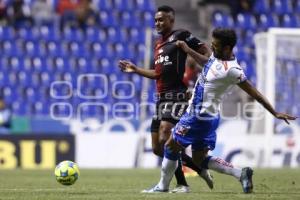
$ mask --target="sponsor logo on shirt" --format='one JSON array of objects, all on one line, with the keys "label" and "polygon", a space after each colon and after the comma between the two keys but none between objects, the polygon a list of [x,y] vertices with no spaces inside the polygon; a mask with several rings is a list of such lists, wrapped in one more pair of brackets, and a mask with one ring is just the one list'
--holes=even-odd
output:
[{"label": "sponsor logo on shirt", "polygon": [[159,55],[157,59],[155,60],[155,64],[165,63],[169,64],[169,63],[173,64],[172,63],[171,61],[170,63],[169,56],[165,56]]}]

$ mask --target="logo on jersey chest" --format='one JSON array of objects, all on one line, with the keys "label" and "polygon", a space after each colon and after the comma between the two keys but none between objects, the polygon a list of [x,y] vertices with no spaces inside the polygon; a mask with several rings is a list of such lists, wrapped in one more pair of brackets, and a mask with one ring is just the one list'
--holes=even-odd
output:
[{"label": "logo on jersey chest", "polygon": [[165,56],[159,55],[157,59],[155,60],[155,64],[159,64],[164,63],[164,65],[170,64],[171,62],[169,60],[169,56]]}]

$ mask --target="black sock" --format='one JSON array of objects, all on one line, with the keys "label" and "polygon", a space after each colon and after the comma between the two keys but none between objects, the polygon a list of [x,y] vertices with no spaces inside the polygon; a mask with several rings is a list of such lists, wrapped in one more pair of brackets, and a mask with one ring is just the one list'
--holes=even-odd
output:
[{"label": "black sock", "polygon": [[186,154],[183,151],[181,154],[182,163],[183,165],[188,167],[195,171],[199,174],[201,173],[201,168],[200,168],[195,164],[194,163],[191,157]]},{"label": "black sock", "polygon": [[181,185],[188,186],[188,185],[185,178],[184,174],[182,170],[182,163],[180,158],[178,161],[178,166],[175,172],[175,176],[177,181],[177,185]]}]

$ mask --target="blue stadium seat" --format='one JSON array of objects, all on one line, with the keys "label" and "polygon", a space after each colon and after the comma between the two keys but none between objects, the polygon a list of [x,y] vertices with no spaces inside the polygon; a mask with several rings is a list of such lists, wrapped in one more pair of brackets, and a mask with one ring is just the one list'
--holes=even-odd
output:
[{"label": "blue stadium seat", "polygon": [[296,0],[296,3],[294,9],[294,13],[300,13],[300,0]]},{"label": "blue stadium seat", "polygon": [[113,1],[111,0],[99,0],[98,3],[98,9],[99,11],[106,10],[104,11],[109,11],[113,10]]},{"label": "blue stadium seat", "polygon": [[46,59],[44,57],[36,56],[31,58],[33,59],[32,60],[33,72],[41,72],[45,70],[46,66]]},{"label": "blue stadium seat", "polygon": [[41,56],[45,55],[45,49],[40,48],[39,42],[38,41],[28,40],[26,41],[24,41],[24,48],[23,53],[28,56]]},{"label": "blue stadium seat", "polygon": [[114,9],[118,10],[119,11],[133,11],[135,7],[135,0],[126,0],[124,3],[124,0],[114,0]]},{"label": "blue stadium seat", "polygon": [[139,30],[141,29],[135,28],[131,28],[129,33],[130,41],[133,43],[143,43],[144,45],[145,41],[145,35],[144,33]]},{"label": "blue stadium seat", "polygon": [[103,42],[107,42],[107,38],[108,38],[106,30],[102,29],[98,29],[98,34],[97,38],[98,36],[98,41]]},{"label": "blue stadium seat", "polygon": [[50,75],[46,72],[42,72],[40,76],[41,76],[41,86],[45,86],[43,87],[48,86],[51,84],[52,80],[52,77],[51,79],[52,75],[50,78]]},{"label": "blue stadium seat", "polygon": [[114,47],[114,51],[115,59],[127,59],[131,60],[135,55],[130,52],[127,44],[121,43],[115,43]]},{"label": "blue stadium seat", "polygon": [[243,47],[239,49],[237,49],[239,50],[235,53],[237,58],[240,60],[244,60],[248,62],[249,60],[250,62],[251,57],[248,50],[244,47]]},{"label": "blue stadium seat", "polygon": [[9,85],[9,81],[8,77],[6,73],[2,71],[0,71],[0,88],[5,87],[3,86],[8,86]]},{"label": "blue stadium seat", "polygon": [[76,67],[79,73],[88,73],[88,69],[91,67],[91,63],[89,57],[85,56],[87,57],[80,56],[82,57],[79,57],[77,58]]},{"label": "blue stadium seat", "polygon": [[31,78],[31,86],[35,88],[37,88],[41,86],[41,73],[37,72],[33,72],[35,73],[32,73]]},{"label": "blue stadium seat", "polygon": [[23,116],[27,114],[26,109],[27,106],[23,106],[25,105],[21,103],[23,102],[11,102],[13,114],[20,116]]},{"label": "blue stadium seat", "polygon": [[50,107],[47,106],[47,105],[40,101],[38,101],[34,103],[34,114],[37,116],[45,116],[49,114],[50,110],[49,111]]},{"label": "blue stadium seat", "polygon": [[27,87],[25,91],[25,100],[28,102],[33,103],[39,100],[39,95],[37,95],[38,90],[35,88],[31,87]]},{"label": "blue stadium seat", "polygon": [[105,57],[109,57],[110,56],[107,44],[105,43],[96,42],[91,44],[91,51],[94,57],[101,58]]},{"label": "blue stadium seat", "polygon": [[295,28],[299,26],[296,16],[292,14],[284,14],[282,17],[282,21],[281,26],[284,27],[295,27]]},{"label": "blue stadium seat", "polygon": [[103,28],[104,27],[119,26],[118,25],[117,21],[114,15],[117,14],[110,11],[100,11],[99,15],[100,19],[100,24]]},{"label": "blue stadium seat", "polygon": [[1,53],[8,56],[20,56],[22,53],[22,45],[21,41],[17,40],[19,41],[8,40],[4,40],[2,43],[2,51]]},{"label": "blue stadium seat", "polygon": [[120,21],[122,26],[125,27],[134,27],[135,25],[135,21],[136,21],[134,17],[134,15],[132,15],[132,13],[128,11],[123,11],[125,12],[121,12],[120,15]]},{"label": "blue stadium seat", "polygon": [[9,85],[13,87],[17,86],[18,84],[17,76],[15,72],[10,72],[8,75],[8,77]]},{"label": "blue stadium seat", "polygon": [[67,43],[62,41],[58,41],[50,40],[49,41],[45,43],[46,47],[46,51],[48,56],[63,56],[68,55],[67,48]]},{"label": "blue stadium seat", "polygon": [[120,33],[119,28],[112,27],[108,27],[110,28],[107,28],[107,36],[108,42],[115,43],[113,42],[118,42],[120,37]]},{"label": "blue stadium seat", "polygon": [[66,28],[63,29],[63,39],[69,42],[74,42],[72,41],[78,42],[82,42],[84,39],[84,34],[82,30],[80,29],[75,29],[66,27]]},{"label": "blue stadium seat", "polygon": [[31,73],[24,71],[22,71],[18,73],[17,76],[18,84],[24,87],[28,87],[31,86]]},{"label": "blue stadium seat", "polygon": [[255,13],[260,14],[265,13],[269,13],[270,11],[270,7],[269,0],[258,0],[256,1],[255,2],[254,7],[253,9]]},{"label": "blue stadium seat", "polygon": [[[144,27],[147,27],[154,28],[155,23],[154,22],[154,17],[153,12],[145,11],[147,12],[143,12],[142,15],[142,23]],[[136,18],[136,21],[140,20]]]},{"label": "blue stadium seat", "polygon": [[53,27],[49,26],[43,26],[39,27],[39,36],[41,40],[50,41],[48,40],[57,41],[61,39],[60,36],[60,31],[57,29]]},{"label": "blue stadium seat", "polygon": [[251,48],[254,48],[254,35],[256,32],[256,30],[248,29],[245,31],[244,32],[241,38],[242,38],[243,44],[242,44],[243,46],[247,46]]},{"label": "blue stadium seat", "polygon": [[51,92],[52,95],[58,98],[63,98],[68,97],[71,93],[72,95],[72,91],[70,91],[70,89],[69,85],[65,84],[54,84],[52,88],[50,89],[52,89]]},{"label": "blue stadium seat", "polygon": [[34,41],[39,39],[39,30],[35,27],[24,27],[20,28],[17,32],[17,38],[27,40],[32,40]]},{"label": "blue stadium seat", "polygon": [[255,17],[253,15],[246,13],[239,13],[237,16],[237,20],[235,24],[238,28],[245,29],[256,29],[256,25],[257,25]]},{"label": "blue stadium seat", "polygon": [[260,28],[264,30],[265,30],[271,27],[277,27],[279,26],[279,22],[278,17],[277,15],[267,14],[262,14],[260,15],[259,16],[259,24],[258,22],[259,28]]},{"label": "blue stadium seat", "polygon": [[100,60],[100,63],[99,63],[102,69],[102,70],[101,72],[105,74],[112,74],[114,71],[115,70],[113,66],[112,65],[112,64],[109,59],[105,58],[104,58]]},{"label": "blue stadium seat", "polygon": [[0,61],[1,59],[0,64],[0,71],[3,72],[8,73],[6,72],[10,71],[11,67],[10,60],[8,56],[6,56],[2,55],[1,57],[0,55]]},{"label": "blue stadium seat", "polygon": [[53,113],[55,116],[56,117],[60,118],[64,118],[69,116],[73,114],[71,113],[72,111],[70,107],[66,105],[62,104],[56,104],[53,108]]},{"label": "blue stadium seat", "polygon": [[283,14],[287,14],[287,13],[291,14],[293,11],[292,4],[292,0],[274,0],[272,1],[273,5],[272,8],[272,12],[273,12],[280,15]]},{"label": "blue stadium seat", "polygon": [[128,42],[129,34],[128,36],[128,31],[127,27],[120,28],[114,27],[109,27],[109,29],[108,27],[106,31],[107,33],[107,41],[105,41],[109,43],[124,42]]},{"label": "blue stadium seat", "polygon": [[155,12],[155,2],[151,0],[136,0],[136,8],[137,10],[148,11]]},{"label": "blue stadium seat", "polygon": [[87,41],[92,42],[105,41],[106,39],[106,32],[102,29],[100,29],[95,26],[96,27],[87,27],[86,31],[85,32],[86,35],[85,36],[87,40]]},{"label": "blue stadium seat", "polygon": [[80,42],[73,41],[68,44],[68,51],[71,55],[76,57],[87,56],[89,55],[88,49],[86,49],[84,43]]},{"label": "blue stadium seat", "polygon": [[232,27],[234,26],[234,22],[232,17],[228,14],[217,11],[213,14],[212,23],[214,27]]},{"label": "blue stadium seat", "polygon": [[244,69],[246,75],[249,80],[252,80],[252,77],[256,75],[255,70],[251,62],[246,61],[242,60],[240,62],[241,67]]},{"label": "blue stadium seat", "polygon": [[[56,57],[54,57],[53,60],[53,64],[52,68],[54,69],[50,69],[51,71],[55,70],[57,72],[64,72],[68,70],[69,68],[69,61],[68,57],[60,56]],[[51,67],[50,65],[49,67]]]},{"label": "blue stadium seat", "polygon": [[[23,61],[22,57],[14,56],[10,56],[12,57],[9,57],[8,64],[9,66],[7,67],[9,67],[8,71],[12,72],[16,72],[15,73],[24,69],[23,66],[24,59]],[[3,68],[5,66],[4,64]]]},{"label": "blue stadium seat", "polygon": [[16,91],[16,88],[15,88],[11,86],[6,86],[4,87],[3,88],[3,94],[4,100],[7,104],[11,104],[12,102],[16,100],[20,100],[20,97],[19,99]]},{"label": "blue stadium seat", "polygon": [[14,31],[13,27],[9,26],[0,26],[0,41],[7,40],[14,40],[16,35],[15,31]]},{"label": "blue stadium seat", "polygon": [[291,61],[287,61],[286,63],[287,75],[290,75],[288,76],[293,77],[297,75],[297,73],[296,62]]}]

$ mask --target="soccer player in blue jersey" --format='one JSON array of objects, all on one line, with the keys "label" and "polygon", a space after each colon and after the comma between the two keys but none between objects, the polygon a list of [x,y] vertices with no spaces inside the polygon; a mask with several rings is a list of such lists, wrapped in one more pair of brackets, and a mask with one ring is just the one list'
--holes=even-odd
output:
[{"label": "soccer player in blue jersey", "polygon": [[247,93],[261,104],[276,118],[284,120],[288,123],[288,120],[295,120],[296,117],[283,113],[277,112],[263,95],[255,89],[247,79],[242,69],[239,65],[232,51],[236,43],[237,39],[235,31],[231,29],[216,28],[212,34],[212,42],[211,46],[213,52],[211,56],[207,57],[196,52],[187,46],[184,41],[177,41],[177,45],[182,48],[185,52],[191,56],[200,64],[205,64],[201,74],[199,76],[194,88],[192,97],[189,102],[189,106],[177,124],[172,130],[172,134],[166,143],[164,153],[164,157],[162,163],[161,178],[158,184],[154,187],[146,191],[148,193],[167,192],[175,169],[176,169],[179,152],[191,144],[192,150],[192,159],[197,166],[207,169],[209,169],[235,177],[240,182],[245,193],[251,193],[253,189],[252,177],[253,171],[249,166],[241,169],[235,167],[231,164],[222,159],[208,155],[208,152],[214,150],[216,142],[216,132],[219,122],[219,109],[222,99],[229,89],[236,84]]}]

